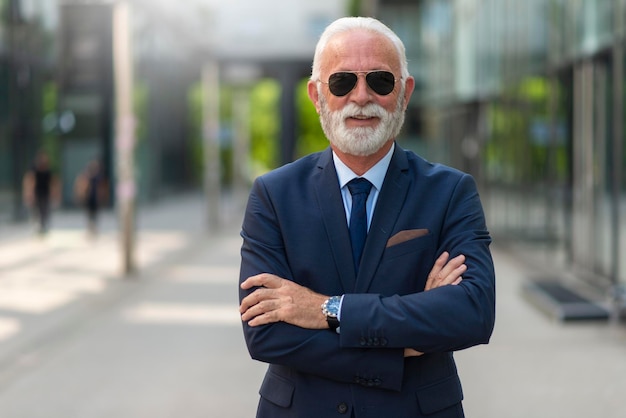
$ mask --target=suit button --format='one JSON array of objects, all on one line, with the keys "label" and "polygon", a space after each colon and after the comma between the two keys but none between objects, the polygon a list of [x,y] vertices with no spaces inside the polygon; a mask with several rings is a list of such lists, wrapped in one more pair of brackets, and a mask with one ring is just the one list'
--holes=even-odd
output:
[{"label": "suit button", "polygon": [[345,414],[348,412],[348,408],[347,404],[342,402],[337,407],[337,412],[341,414]]}]

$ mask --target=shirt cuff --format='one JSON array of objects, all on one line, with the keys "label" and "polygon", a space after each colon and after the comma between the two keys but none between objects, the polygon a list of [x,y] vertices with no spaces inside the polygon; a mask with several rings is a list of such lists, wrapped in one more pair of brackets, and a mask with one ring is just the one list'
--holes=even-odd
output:
[{"label": "shirt cuff", "polygon": [[339,305],[339,309],[337,317],[337,319],[340,323],[341,321],[341,313],[343,300],[345,295],[341,295],[341,297]]}]

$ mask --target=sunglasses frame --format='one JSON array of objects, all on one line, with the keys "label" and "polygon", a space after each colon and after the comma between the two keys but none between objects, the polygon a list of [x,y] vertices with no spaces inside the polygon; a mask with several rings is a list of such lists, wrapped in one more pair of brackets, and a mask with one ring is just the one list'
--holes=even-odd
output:
[{"label": "sunglasses frame", "polygon": [[[380,96],[386,96],[392,93],[395,89],[395,84],[403,78],[396,78],[394,74],[390,71],[384,70],[373,70],[371,71],[340,71],[333,73],[329,76],[328,81],[319,80],[320,82],[329,86],[329,90],[334,96],[339,97],[343,97],[349,94],[356,87],[358,83],[358,79],[360,74],[364,74],[367,86],[375,93]],[[339,75],[340,74],[350,74],[356,76],[355,81],[353,85],[346,93],[339,95],[332,91],[331,84],[331,80],[333,76]],[[372,73],[382,73],[391,75],[393,78],[393,87],[389,92],[384,94],[379,92],[374,88],[372,86],[368,78]]]}]

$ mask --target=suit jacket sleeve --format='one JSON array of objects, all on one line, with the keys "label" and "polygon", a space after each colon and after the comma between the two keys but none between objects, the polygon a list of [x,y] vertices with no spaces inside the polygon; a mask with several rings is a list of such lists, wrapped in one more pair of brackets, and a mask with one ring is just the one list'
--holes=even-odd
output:
[{"label": "suit jacket sleeve", "polygon": [[[244,323],[243,328],[248,349],[252,358],[264,362],[286,366],[301,372],[312,374],[342,382],[350,383],[359,378],[367,379],[375,375],[377,387],[400,390],[404,369],[403,349],[365,349],[361,347],[341,347],[338,334],[329,330],[308,330],[280,322],[257,327],[250,327]],[[248,202],[241,234],[243,241],[241,252],[240,282],[251,276],[264,272],[272,273],[287,279],[299,282],[298,278],[294,278],[287,254],[282,222],[277,215],[275,205],[278,198],[269,192],[262,177],[255,180]],[[240,300],[249,293],[240,289]],[[290,215],[297,218],[298,214]]]},{"label": "suit jacket sleeve", "polygon": [[[420,203],[442,210],[432,212],[430,228],[437,246],[436,255],[448,250],[452,256],[464,253],[468,268],[463,277],[463,281],[458,286],[445,286],[428,291],[405,294],[384,295],[372,293],[349,294],[345,296],[342,309],[341,340],[342,347],[357,347],[362,343],[364,336],[373,336],[387,341],[389,347],[411,347],[426,353],[460,350],[477,344],[487,343],[493,330],[495,318],[495,275],[489,248],[491,240],[486,227],[482,208],[474,181],[471,176],[463,174],[456,177],[454,186],[431,190],[431,201]],[[448,201],[447,205],[439,204]]]}]

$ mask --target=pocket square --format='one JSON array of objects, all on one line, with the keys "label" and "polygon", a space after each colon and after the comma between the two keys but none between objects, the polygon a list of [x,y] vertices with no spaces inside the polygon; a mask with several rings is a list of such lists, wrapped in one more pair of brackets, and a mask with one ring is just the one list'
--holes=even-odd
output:
[{"label": "pocket square", "polygon": [[429,234],[429,229],[412,229],[410,230],[404,230],[400,231],[391,237],[387,242],[386,247],[390,247],[404,242],[413,239]]}]

